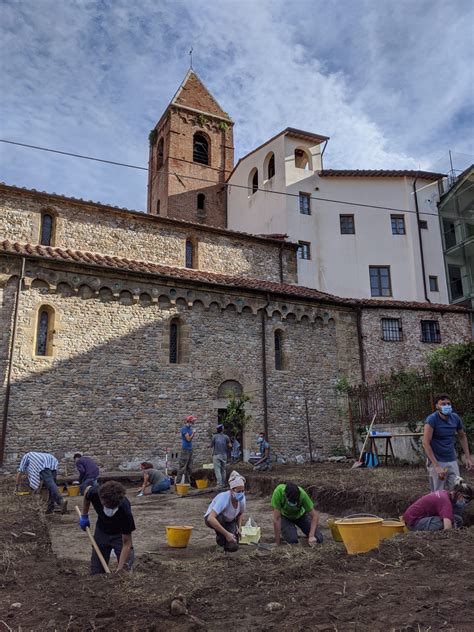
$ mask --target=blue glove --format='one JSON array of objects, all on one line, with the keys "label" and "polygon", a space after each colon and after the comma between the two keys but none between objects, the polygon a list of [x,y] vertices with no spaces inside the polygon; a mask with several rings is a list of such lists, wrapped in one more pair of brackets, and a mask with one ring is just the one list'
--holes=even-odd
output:
[{"label": "blue glove", "polygon": [[90,526],[90,521],[88,516],[81,515],[79,523],[80,527],[84,532],[88,526],[89,528]]}]

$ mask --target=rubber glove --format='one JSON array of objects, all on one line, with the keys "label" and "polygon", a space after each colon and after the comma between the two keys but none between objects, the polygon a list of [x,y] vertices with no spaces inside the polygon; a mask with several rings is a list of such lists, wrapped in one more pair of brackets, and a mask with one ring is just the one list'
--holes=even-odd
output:
[{"label": "rubber glove", "polygon": [[79,523],[80,527],[84,532],[88,526],[89,528],[90,526],[90,521],[88,516],[81,515]]}]

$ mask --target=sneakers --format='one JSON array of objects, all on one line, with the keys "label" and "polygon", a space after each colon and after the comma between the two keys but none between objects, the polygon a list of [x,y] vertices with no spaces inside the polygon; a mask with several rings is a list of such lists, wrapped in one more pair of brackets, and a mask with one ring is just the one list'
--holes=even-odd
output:
[{"label": "sneakers", "polygon": [[60,507],[61,509],[61,514],[63,515],[67,513],[68,505],[68,501],[64,499]]}]

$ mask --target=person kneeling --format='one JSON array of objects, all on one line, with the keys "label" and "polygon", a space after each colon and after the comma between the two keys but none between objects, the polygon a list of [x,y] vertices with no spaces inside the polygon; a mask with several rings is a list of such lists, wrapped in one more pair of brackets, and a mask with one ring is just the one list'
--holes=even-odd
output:
[{"label": "person kneeling", "polygon": [[143,484],[137,495],[142,496],[146,494],[147,487],[151,489],[149,493],[154,494],[159,494],[170,490],[172,482],[169,476],[161,471],[154,468],[153,464],[148,462],[142,462],[140,467],[143,472]]},{"label": "person kneeling", "polygon": [[216,542],[218,546],[224,547],[224,551],[233,552],[237,551],[243,516],[246,507],[245,492],[245,478],[241,476],[238,472],[234,471],[230,473],[229,482],[230,491],[220,492],[211,502],[204,517],[206,526],[213,529],[216,533]]},{"label": "person kneeling", "polygon": [[[118,560],[117,571],[124,569],[130,570],[134,560],[134,554],[132,540],[132,532],[136,529],[129,501],[126,497],[125,487],[117,481],[109,481],[98,487],[91,487],[85,490],[82,514],[80,520],[80,528],[85,531],[90,524],[88,515],[91,503],[98,514],[94,535],[95,540],[107,564],[113,549]],[[105,572],[96,553],[93,548],[91,560],[91,575],[98,574]]]},{"label": "person kneeling", "polygon": [[298,544],[297,526],[308,538],[308,545],[312,546],[317,543],[320,544],[323,542],[323,536],[318,526],[319,520],[319,516],[315,509],[312,501],[303,488],[299,487],[293,483],[281,483],[275,488],[272,495],[271,504],[273,508],[273,522],[276,545],[280,545],[282,539],[289,544]]},{"label": "person kneeling", "polygon": [[466,483],[459,479],[452,491],[442,490],[435,491],[423,496],[413,503],[405,512],[403,517],[408,528],[413,531],[428,531],[432,532],[436,531],[462,527],[463,522],[462,515],[466,504],[472,500],[473,493],[471,487]]}]

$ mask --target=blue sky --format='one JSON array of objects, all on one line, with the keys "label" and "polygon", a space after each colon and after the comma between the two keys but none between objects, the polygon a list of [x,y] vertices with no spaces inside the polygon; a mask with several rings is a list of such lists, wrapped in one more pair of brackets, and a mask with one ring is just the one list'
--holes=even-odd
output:
[{"label": "blue sky", "polygon": [[[189,65],[188,50],[194,48],[194,68],[225,110],[235,119],[235,160],[289,125],[332,137],[325,154],[326,168],[400,168],[447,169],[450,148],[460,169],[474,160],[474,77],[472,53],[474,34],[474,3],[470,0],[295,0],[135,0],[0,0],[0,138],[141,165],[148,161],[148,135],[184,77]],[[0,181],[145,211],[146,204],[146,173],[0,144]]]}]

